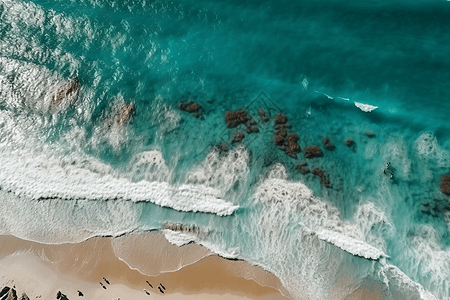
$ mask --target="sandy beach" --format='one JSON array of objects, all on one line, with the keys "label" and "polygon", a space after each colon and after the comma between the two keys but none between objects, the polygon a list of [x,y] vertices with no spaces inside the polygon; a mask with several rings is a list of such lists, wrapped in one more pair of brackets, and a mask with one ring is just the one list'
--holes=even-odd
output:
[{"label": "sandy beach", "polygon": [[[22,240],[12,236],[0,236],[0,286],[15,287],[19,297],[24,291],[30,299],[55,299],[59,290],[70,299],[79,299],[78,290],[84,294],[83,299],[289,299],[282,295],[278,288],[287,294],[278,278],[258,267],[252,266],[246,262],[228,260],[213,254],[203,247],[191,244],[181,247],[171,245],[161,234],[153,233],[146,236],[145,239],[164,244],[159,249],[165,248],[172,250],[173,261],[177,262],[181,256],[193,260],[200,260],[173,272],[168,272],[153,276],[146,276],[132,269],[115,255],[112,244],[114,237],[98,237],[76,244],[46,245]],[[154,253],[153,261],[156,267],[161,267],[161,261],[165,260],[160,254]],[[239,276],[239,272],[245,276],[254,276],[256,279],[249,279]]]},{"label": "sandy beach", "polygon": [[[15,287],[19,298],[24,291],[30,299],[56,299],[58,290],[69,299],[234,299],[287,299],[292,298],[277,277],[261,268],[240,260],[229,260],[214,254],[202,246],[191,244],[180,247],[170,244],[159,231],[150,233],[118,237],[97,237],[75,244],[48,245],[24,240],[8,235],[0,236],[0,287]],[[376,285],[367,283],[345,299],[350,300],[363,299],[372,300],[385,299],[380,288]],[[139,264],[152,276],[144,275],[119,259],[116,253],[121,250],[120,246],[130,242],[135,243],[122,251],[132,251],[132,263]],[[166,271],[174,267],[175,271]],[[79,296],[78,290],[84,295]]]}]

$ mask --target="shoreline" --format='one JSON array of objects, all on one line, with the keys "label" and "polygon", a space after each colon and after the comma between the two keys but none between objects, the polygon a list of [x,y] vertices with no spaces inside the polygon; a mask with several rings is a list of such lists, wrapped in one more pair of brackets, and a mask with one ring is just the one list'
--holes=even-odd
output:
[{"label": "shoreline", "polygon": [[[0,235],[0,289],[6,286],[15,287],[18,297],[24,292],[31,298],[54,299],[59,291],[70,299],[163,299],[254,299],[290,299],[282,294],[279,289],[283,289],[288,294],[277,277],[259,267],[242,260],[230,260],[213,253],[200,245],[190,244],[179,247],[169,243],[161,233],[157,232],[119,237],[94,237],[76,244],[58,244],[50,245],[33,242],[6,235]],[[152,264],[153,275],[144,275],[133,265],[120,258],[116,254],[114,242],[121,239],[125,242],[137,236],[147,243],[160,245],[155,251],[147,247],[146,251],[153,252],[153,257],[139,257],[143,264]],[[173,261],[169,268],[181,263],[177,270],[163,270],[157,268],[166,266],[167,259]],[[164,294],[156,288],[161,284],[165,287]],[[85,297],[78,297],[78,289]],[[145,256],[147,252],[140,253]],[[110,284],[106,283],[104,276]],[[135,249],[135,245],[130,246]],[[146,294],[145,289],[150,295]]]},{"label": "shoreline", "polygon": [[[122,235],[118,237],[92,237],[79,243],[45,244],[25,240],[9,235],[0,235],[0,291],[4,286],[15,287],[18,297],[24,292],[32,299],[55,299],[59,290],[70,299],[112,299],[116,300],[133,299],[139,300],[150,299],[214,299],[223,300],[228,299],[237,300],[260,299],[294,299],[275,275],[242,259],[232,259],[221,257],[203,246],[191,243],[179,247],[170,243],[159,230],[150,232]],[[387,299],[383,291],[383,286],[379,283],[367,280],[356,290],[341,298],[347,300],[366,299],[364,300],[380,300]],[[167,289],[162,292],[158,288],[162,288],[162,284]],[[83,293],[83,297],[78,296],[78,290]],[[125,259],[121,255],[130,255]],[[305,294],[302,299],[309,298]],[[341,285],[337,283],[336,289]]]}]

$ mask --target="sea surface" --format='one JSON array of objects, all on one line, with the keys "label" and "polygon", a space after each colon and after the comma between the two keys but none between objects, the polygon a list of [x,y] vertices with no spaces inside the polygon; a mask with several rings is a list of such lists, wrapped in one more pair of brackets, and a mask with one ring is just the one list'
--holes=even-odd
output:
[{"label": "sea surface", "polygon": [[[370,0],[354,1],[332,0],[240,1],[34,0],[0,0],[0,233],[50,244],[81,241],[94,236],[113,236],[161,230],[173,244],[198,243],[223,256],[246,260],[277,275],[294,299],[343,299],[367,280],[381,284],[388,299],[450,299],[450,197],[440,191],[441,177],[450,171],[450,2],[437,0]],[[297,133],[301,150],[294,159],[275,146],[274,116],[283,113],[289,121],[288,133]],[[231,129],[225,125],[225,111],[242,109],[255,120],[259,132],[247,134],[245,124]],[[318,176],[298,173],[296,165],[305,160],[309,169],[318,167],[328,174],[332,188],[323,187]],[[180,102],[201,104],[203,119],[178,108]],[[322,149],[324,157],[304,159],[303,150],[313,144]],[[132,264],[125,245],[114,245],[122,260]],[[332,151],[325,149],[321,139],[327,135],[336,148]],[[237,130],[245,133],[242,143],[231,143]],[[134,106],[134,117],[124,116],[124,108]],[[271,120],[264,122],[258,115],[261,108]],[[350,137],[355,143],[349,148],[344,142]]]}]

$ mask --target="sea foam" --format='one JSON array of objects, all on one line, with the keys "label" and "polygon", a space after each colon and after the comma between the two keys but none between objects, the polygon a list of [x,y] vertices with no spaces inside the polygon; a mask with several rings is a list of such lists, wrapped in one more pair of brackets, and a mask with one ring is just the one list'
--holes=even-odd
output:
[{"label": "sea foam", "polygon": [[182,211],[188,211],[214,213],[222,216],[232,214],[238,207],[220,198],[221,192],[215,188],[203,186],[195,186],[190,184],[172,185],[167,182],[151,182],[144,180],[134,183],[107,165],[92,157],[75,152],[68,154],[54,146],[41,144],[38,138],[33,138],[33,122],[24,117],[18,117],[2,110],[0,117],[0,121],[3,145],[1,149],[0,156],[3,163],[0,167],[0,182],[3,189],[12,192],[18,196],[36,200],[56,198],[62,199],[99,200],[128,200],[136,202],[145,201]]},{"label": "sea foam", "polygon": [[[309,299],[341,299],[332,292],[337,280],[343,276],[350,279],[351,284],[343,289],[351,292],[353,283],[358,283],[365,277],[370,275],[373,261],[359,262],[359,267],[351,274],[347,272],[345,267],[352,258],[362,257],[376,260],[381,258],[384,254],[379,250],[365,242],[361,232],[355,225],[343,220],[338,210],[333,204],[314,196],[312,191],[302,182],[290,181],[284,166],[276,163],[260,182],[253,197],[258,204],[262,206],[260,214],[255,214],[253,218],[258,227],[254,229],[256,238],[260,240],[259,249],[257,256],[264,266],[281,278],[283,283],[295,298],[301,298],[307,295]],[[276,245],[283,245],[282,252]],[[270,258],[270,262],[265,262],[265,257]]]}]

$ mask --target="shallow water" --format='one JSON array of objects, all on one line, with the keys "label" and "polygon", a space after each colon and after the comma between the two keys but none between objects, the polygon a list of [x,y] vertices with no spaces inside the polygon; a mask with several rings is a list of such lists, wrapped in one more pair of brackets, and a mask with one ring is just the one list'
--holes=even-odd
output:
[{"label": "shallow water", "polygon": [[[96,235],[112,235],[163,228],[168,223],[194,225],[202,231],[176,233],[165,230],[167,238],[178,245],[194,241],[224,256],[241,258],[261,266],[277,275],[295,299],[344,299],[367,277],[383,283],[389,299],[450,299],[449,198],[439,190],[440,179],[450,168],[449,110],[450,42],[449,2],[443,1],[285,1],[281,2],[161,1],[32,1],[0,0],[0,178],[1,196],[0,233],[48,243],[77,242]],[[292,159],[274,145],[273,117],[279,112],[286,115],[303,151],[309,145],[321,146],[324,157],[307,160],[308,168],[319,167],[328,173],[333,189],[324,188],[314,174],[301,175],[294,167],[304,158]],[[230,142],[236,132],[246,127],[227,129],[224,120],[225,111],[243,108],[258,122],[259,133],[247,134],[241,146]],[[52,98],[75,78],[79,80],[78,94],[56,106]],[[179,102],[189,99],[202,105],[205,121],[177,108]],[[121,124],[117,116],[126,103],[133,103],[137,112],[131,121]],[[324,150],[322,137],[328,136],[337,148],[333,151]],[[272,120],[264,124],[257,115],[262,107]],[[388,161],[395,175],[393,180],[382,173]],[[221,154],[213,147],[225,142],[231,150]],[[349,149],[344,142],[351,137],[356,145]]]}]

